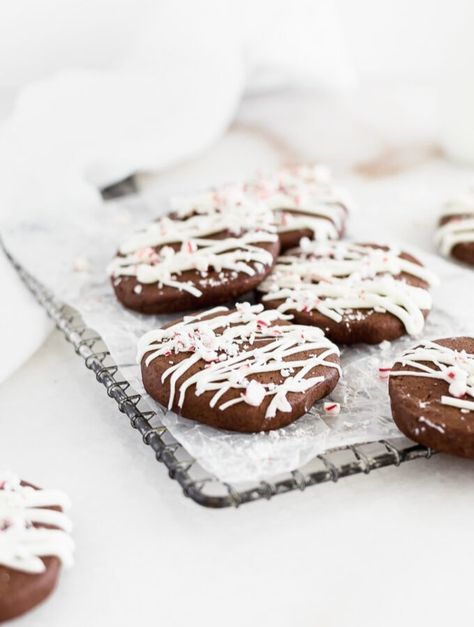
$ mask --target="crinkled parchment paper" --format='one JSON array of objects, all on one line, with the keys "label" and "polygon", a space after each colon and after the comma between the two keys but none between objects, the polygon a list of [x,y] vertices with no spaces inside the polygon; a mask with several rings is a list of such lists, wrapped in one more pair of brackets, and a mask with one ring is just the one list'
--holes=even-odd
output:
[{"label": "crinkled parchment paper", "polygon": [[[403,350],[414,343],[415,338],[404,338],[391,344],[387,343],[374,347],[345,348],[342,355],[344,377],[330,398],[342,404],[340,416],[330,417],[324,414],[321,403],[317,403],[309,413],[288,427],[274,432],[254,434],[238,434],[214,429],[168,412],[162,420],[171,432],[202,465],[221,480],[235,483],[262,479],[297,468],[311,460],[314,456],[334,447],[400,436],[391,418],[386,382],[378,377],[378,367],[392,363]],[[156,216],[157,211],[144,206],[140,199],[107,205],[72,217],[54,214],[37,221],[18,220],[3,231],[5,243],[10,252],[22,265],[55,293],[57,297],[78,309],[87,324],[102,336],[124,375],[138,392],[145,394],[136,362],[136,343],[141,334],[171,318],[163,316],[145,316],[125,310],[116,301],[105,269],[120,242],[133,227]],[[423,336],[431,339],[470,332],[474,326],[469,324],[469,311],[474,310],[473,272],[467,269],[434,256],[423,255],[413,250],[441,278],[441,286],[433,291],[434,305]],[[155,402],[147,396],[150,406],[156,406]]]}]

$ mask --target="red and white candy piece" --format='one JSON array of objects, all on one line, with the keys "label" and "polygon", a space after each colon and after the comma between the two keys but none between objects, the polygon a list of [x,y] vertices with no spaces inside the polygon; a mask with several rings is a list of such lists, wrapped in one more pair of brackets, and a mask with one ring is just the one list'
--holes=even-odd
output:
[{"label": "red and white candy piece", "polygon": [[382,364],[378,369],[378,373],[379,379],[384,380],[388,380],[390,373],[392,369],[392,366],[388,364]]},{"label": "red and white candy piece", "polygon": [[449,389],[449,393],[453,396],[457,398],[461,398],[466,394],[467,388],[467,384],[468,372],[465,370],[456,366],[452,366],[446,369],[446,376],[449,383],[450,381]]},{"label": "red and white candy piece", "polygon": [[324,402],[323,408],[325,413],[331,415],[339,415],[341,410],[341,407],[339,403],[335,402]]},{"label": "red and white candy piece", "polygon": [[181,252],[185,252],[191,254],[197,251],[198,247],[195,241],[191,240],[186,240],[188,241],[183,242],[181,248]]},{"label": "red and white candy piece", "polygon": [[136,255],[139,262],[147,264],[158,263],[159,261],[159,256],[155,250],[151,247],[146,247],[137,251]]},{"label": "red and white candy piece", "polygon": [[289,223],[291,219],[291,215],[287,212],[283,211],[281,212],[280,212],[278,216],[279,218],[279,224],[282,226],[288,226]]},{"label": "red and white candy piece", "polygon": [[262,402],[265,396],[266,392],[264,385],[260,383],[255,380],[251,380],[244,393],[243,396],[244,401],[248,404],[255,407],[259,406]]}]

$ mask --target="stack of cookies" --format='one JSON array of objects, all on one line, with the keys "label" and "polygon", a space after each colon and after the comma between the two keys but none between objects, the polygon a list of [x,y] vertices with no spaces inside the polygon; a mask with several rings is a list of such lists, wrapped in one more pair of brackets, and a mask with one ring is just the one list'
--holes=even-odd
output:
[{"label": "stack of cookies", "polygon": [[[430,288],[437,283],[435,276],[407,251],[377,243],[360,243],[341,240],[350,210],[348,195],[335,184],[329,171],[321,166],[300,166],[171,200],[169,213],[123,241],[109,269],[116,296],[125,307],[148,314],[196,311],[158,330],[151,330],[140,340],[138,354],[145,390],[162,405],[182,415],[219,428],[245,432],[267,431],[290,424],[333,390],[341,376],[338,346],[359,343],[372,344],[395,340],[406,334],[420,336],[432,306]],[[445,249],[466,253],[465,226],[461,219],[471,226],[472,214],[456,206],[442,222],[440,238],[449,237]],[[402,366],[390,384],[391,393],[397,393],[395,420],[403,413],[403,389]],[[472,402],[449,405],[449,412],[473,412]],[[466,356],[469,366],[463,395],[471,393],[470,353]],[[418,433],[403,421],[400,428],[414,438]],[[337,404],[327,404],[328,413],[337,413]],[[235,302],[251,292],[250,302]],[[435,360],[435,365],[444,373],[443,361]],[[462,341],[463,350],[472,350],[468,341]],[[417,376],[428,367],[421,361]],[[458,356],[448,357],[442,352],[460,368]],[[418,431],[426,431],[430,416]],[[448,343],[455,352],[459,343]],[[437,383],[447,378],[435,375]]]}]

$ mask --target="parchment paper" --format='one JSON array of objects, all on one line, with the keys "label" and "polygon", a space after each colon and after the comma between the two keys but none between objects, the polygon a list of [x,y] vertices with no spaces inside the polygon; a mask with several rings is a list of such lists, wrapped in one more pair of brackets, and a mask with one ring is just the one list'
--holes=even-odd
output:
[{"label": "parchment paper", "polygon": [[[341,403],[341,414],[335,418],[325,415],[320,401],[307,414],[288,427],[268,433],[240,434],[217,430],[168,412],[163,419],[164,424],[202,466],[222,480],[234,483],[264,479],[296,468],[310,461],[314,456],[334,447],[401,436],[391,418],[386,381],[379,378],[378,367],[392,363],[403,350],[416,342],[416,338],[406,337],[390,344],[386,342],[379,346],[346,348],[342,351],[343,379],[330,398]],[[138,197],[131,200],[110,203],[74,216],[52,214],[37,220],[16,220],[4,229],[3,236],[8,250],[22,265],[61,299],[78,309],[87,324],[102,336],[124,375],[138,392],[145,394],[136,362],[136,343],[141,334],[170,320],[170,316],[146,316],[125,310],[116,300],[105,270],[119,243],[134,227],[155,217],[165,206],[149,208]],[[441,280],[441,286],[433,291],[434,307],[429,317],[423,336],[431,339],[473,332],[470,314],[474,308],[473,274],[470,270],[435,256],[423,254],[409,249],[436,272]],[[156,409],[156,403],[146,395],[149,405]]]}]

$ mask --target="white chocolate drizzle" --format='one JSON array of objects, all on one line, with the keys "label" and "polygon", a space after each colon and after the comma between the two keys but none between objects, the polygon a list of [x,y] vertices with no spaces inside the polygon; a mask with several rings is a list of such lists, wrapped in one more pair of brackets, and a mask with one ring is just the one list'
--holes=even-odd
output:
[{"label": "white chocolate drizzle", "polygon": [[466,193],[457,197],[446,203],[441,216],[441,220],[448,218],[446,222],[438,227],[435,237],[435,242],[442,255],[449,256],[455,246],[461,243],[467,243],[474,242],[474,187],[471,187]]},{"label": "white chocolate drizzle", "polygon": [[241,205],[257,206],[271,210],[274,215],[273,219],[279,233],[292,231],[311,230],[315,240],[338,239],[343,228],[350,203],[345,192],[335,186],[330,172],[326,167],[319,165],[304,165],[296,167],[283,169],[271,174],[263,174],[250,181],[220,186],[199,194],[172,198],[171,207],[181,217],[196,213],[209,213],[217,208],[223,211],[232,210]]},{"label": "white chocolate drizzle", "polygon": [[330,172],[326,167],[319,165],[304,165],[280,170],[271,175],[262,175],[246,186],[246,191],[265,203],[274,213],[278,232],[284,232],[309,229],[313,232],[313,239],[320,241],[331,239],[338,239],[344,225],[349,205],[349,201],[345,192],[335,186]]},{"label": "white chocolate drizzle", "polygon": [[[37,489],[23,485],[17,476],[9,472],[0,472],[0,565],[19,571],[36,574],[44,572],[46,568],[41,557],[56,556],[66,566],[72,565],[74,545],[69,533],[72,527],[70,520],[64,513],[50,508],[59,506],[62,510],[69,508],[69,498],[61,491]],[[48,525],[55,528],[38,527],[34,525]]]},{"label": "white chocolate drizzle", "polygon": [[388,312],[400,319],[409,334],[419,334],[424,326],[423,310],[430,310],[432,303],[431,296],[426,289],[409,285],[406,281],[395,278],[402,273],[410,274],[432,285],[437,283],[436,277],[424,267],[400,257],[399,251],[392,247],[387,250],[346,242],[315,242],[303,237],[299,248],[286,255],[279,257],[273,271],[257,289],[265,293],[263,301],[283,300],[277,310],[284,312],[295,310],[301,312],[317,311],[336,322],[341,322],[344,315],[354,315],[353,310],[367,309],[383,313]]},{"label": "white chocolate drizzle", "polygon": [[[276,236],[270,213],[246,206],[240,206],[240,211],[224,211],[215,210],[205,214],[193,215],[185,220],[173,220],[166,217],[152,223],[122,244],[117,255],[109,266],[108,271],[113,278],[124,276],[134,276],[140,284],[158,283],[158,287],[167,286],[186,291],[199,298],[202,293],[195,281],[184,281],[179,277],[183,272],[194,270],[204,276],[211,268],[217,272],[227,271],[252,276],[273,264],[272,254],[257,244],[276,242]],[[225,232],[232,234],[222,239],[211,239],[211,235]],[[168,244],[181,244],[178,250]]]},{"label": "white chocolate drizzle", "polygon": [[442,404],[474,412],[474,354],[467,354],[465,350],[458,351],[431,341],[427,341],[414,348],[406,351],[398,361],[403,367],[410,367],[414,370],[392,370],[389,376],[407,376],[427,378],[442,380],[449,384],[449,396],[444,395],[440,398]]},{"label": "white chocolate drizzle", "polygon": [[[291,412],[291,406],[287,398],[288,393],[298,393],[303,392],[323,381],[323,376],[307,376],[317,365],[336,369],[340,374],[340,366],[327,358],[333,355],[339,355],[338,348],[326,338],[321,330],[310,326],[278,323],[292,318],[273,310],[264,311],[262,306],[242,303],[234,311],[224,307],[217,307],[199,315],[189,316],[170,327],[151,331],[141,338],[138,345],[138,363],[144,358],[147,367],[155,358],[189,352],[189,356],[168,368],[162,375],[162,384],[169,379],[170,389],[168,408],[172,409],[176,397],[178,408],[183,406],[186,393],[194,386],[194,395],[199,396],[205,392],[213,392],[209,406],[222,410],[241,402],[258,407],[266,396],[272,397],[265,414],[266,418],[273,418],[278,411]],[[278,384],[262,384],[254,378],[258,373],[280,372],[283,381]],[[178,386],[177,382],[198,361],[207,361],[206,367],[184,379]],[[240,390],[240,396],[220,403],[221,398],[230,390]],[[303,352],[308,352],[309,356],[305,358],[297,357]]]}]

